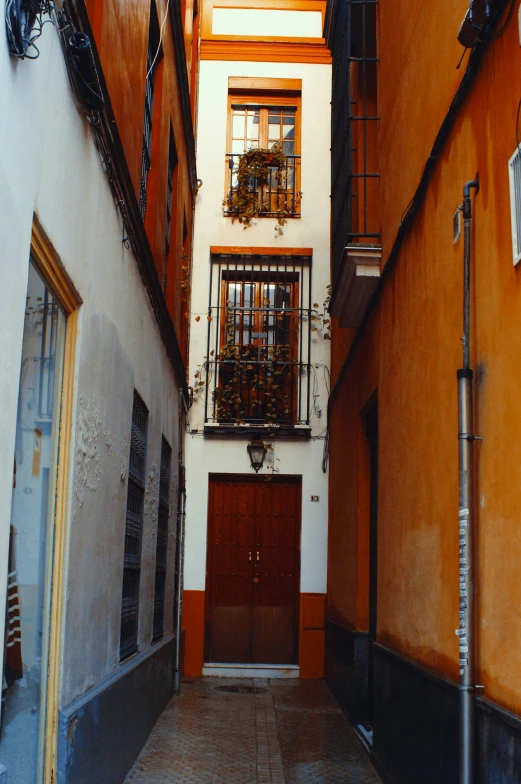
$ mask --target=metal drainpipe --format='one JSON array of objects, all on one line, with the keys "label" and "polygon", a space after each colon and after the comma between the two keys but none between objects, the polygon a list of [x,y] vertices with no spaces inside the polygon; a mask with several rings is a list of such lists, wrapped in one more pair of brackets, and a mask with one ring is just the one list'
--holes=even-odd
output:
[{"label": "metal drainpipe", "polygon": [[185,471],[184,466],[180,465],[180,482],[178,499],[177,526],[178,542],[177,540],[176,569],[177,575],[175,595],[175,628],[176,632],[175,647],[174,676],[174,691],[175,695],[179,695],[180,687],[181,657],[181,635],[182,613],[184,556],[185,514],[186,493],[185,478]]},{"label": "metal drainpipe", "polygon": [[459,778],[460,784],[475,784],[474,773],[474,737],[475,733],[474,702],[475,681],[474,664],[474,534],[473,496],[474,492],[473,443],[473,372],[470,366],[470,278],[472,210],[471,189],[479,190],[479,177],[464,185],[462,210],[464,219],[464,308],[463,367],[457,371],[458,387],[459,490],[459,611],[460,625],[456,633],[459,637],[460,691],[460,733]]}]

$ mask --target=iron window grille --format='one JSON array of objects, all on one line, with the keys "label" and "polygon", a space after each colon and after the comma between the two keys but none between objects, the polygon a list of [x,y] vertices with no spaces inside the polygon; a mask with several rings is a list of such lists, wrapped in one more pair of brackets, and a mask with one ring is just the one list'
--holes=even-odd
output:
[{"label": "iron window grille", "polygon": [[208,316],[207,359],[202,372],[205,398],[205,424],[244,424],[261,426],[270,425],[292,427],[310,424],[310,361],[313,324],[311,302],[312,269],[311,258],[306,256],[234,255],[213,255],[211,259],[211,274]]},{"label": "iron window grille", "polygon": [[157,527],[154,605],[153,620],[153,633],[152,640],[155,641],[163,636],[164,630],[165,591],[167,558],[170,484],[171,448],[163,436],[162,440],[160,470],[159,495]]},{"label": "iron window grille", "polygon": [[148,410],[139,395],[134,391],[131,434],[125,536],[120,644],[120,661],[137,652],[140,569],[146,470],[146,456],[148,417]]},{"label": "iron window grille", "polygon": [[171,218],[172,216],[173,198],[176,168],[178,164],[178,159],[176,145],[172,127],[170,127],[169,148],[168,162],[167,179],[166,217],[165,228],[165,259],[168,257],[170,248]]},{"label": "iron window grille", "polygon": [[333,60],[332,95],[332,242],[333,276],[338,271],[346,245],[355,243],[379,245],[380,239],[377,210],[379,177],[377,154],[377,66],[376,12],[378,0],[347,0],[336,4],[336,13],[332,26],[333,33],[330,43]]},{"label": "iron window grille", "polygon": [[153,110],[155,77],[155,73],[161,56],[159,38],[157,14],[154,0],[152,0],[150,8],[150,19],[146,68],[145,93],[144,120],[142,151],[142,161],[140,183],[140,209],[141,219],[145,217],[147,202],[147,185],[148,173],[151,167]]},{"label": "iron window grille", "polygon": [[513,263],[516,264],[521,260],[521,148],[518,147],[509,162],[509,172],[510,192],[513,258]]},{"label": "iron window grille", "polygon": [[284,153],[286,160],[285,166],[280,172],[277,166],[270,167],[267,179],[250,178],[248,195],[259,204],[258,215],[266,217],[300,217],[300,157],[297,146],[297,107],[289,105],[257,105],[245,102],[231,104],[230,128],[229,137],[230,151],[226,156],[228,175],[227,195],[224,205],[224,215],[232,216],[236,213],[231,205],[238,186],[237,176],[241,155],[246,151],[253,148],[271,149],[276,146]]}]

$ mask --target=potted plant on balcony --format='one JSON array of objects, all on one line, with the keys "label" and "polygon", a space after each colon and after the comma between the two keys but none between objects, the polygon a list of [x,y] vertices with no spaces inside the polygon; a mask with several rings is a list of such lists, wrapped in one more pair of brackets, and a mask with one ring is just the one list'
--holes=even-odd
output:
[{"label": "potted plant on balcony", "polygon": [[[287,159],[280,146],[275,145],[271,148],[250,148],[239,156],[239,163],[237,171],[237,185],[230,192],[223,204],[232,215],[232,219],[236,218],[247,228],[253,220],[259,217],[263,211],[273,211],[262,201],[262,186],[269,182],[271,171],[275,170],[273,175],[278,188],[281,184],[283,173],[287,168]],[[274,210],[279,214],[278,223],[284,225],[284,215],[289,213],[286,201],[281,209]]]}]

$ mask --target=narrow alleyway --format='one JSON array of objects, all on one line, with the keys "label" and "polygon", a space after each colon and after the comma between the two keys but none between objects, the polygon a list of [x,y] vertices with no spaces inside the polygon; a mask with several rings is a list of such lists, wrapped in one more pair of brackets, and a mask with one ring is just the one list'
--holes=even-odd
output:
[{"label": "narrow alleyway", "polygon": [[342,784],[379,784],[380,780],[355,734],[326,685],[320,681],[209,678],[182,683],[181,697],[173,699],[159,720],[141,754],[126,779],[125,784]]}]

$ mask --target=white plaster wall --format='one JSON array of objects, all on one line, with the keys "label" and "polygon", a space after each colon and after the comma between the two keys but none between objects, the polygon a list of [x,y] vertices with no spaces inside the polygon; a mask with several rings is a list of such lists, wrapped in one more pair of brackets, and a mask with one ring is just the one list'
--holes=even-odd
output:
[{"label": "white plaster wall", "polygon": [[[210,245],[313,248],[313,279],[312,302],[322,306],[330,278],[329,246],[330,242],[330,88],[331,70],[330,65],[202,61],[200,70],[197,153],[198,176],[204,181],[198,195],[195,218],[190,341],[190,381],[207,352],[207,315],[210,274]],[[228,76],[298,78],[302,80],[301,151],[302,218],[287,221],[282,235],[275,231],[276,219],[264,218],[247,229],[222,214],[226,144]],[[185,565],[185,590],[205,590],[208,486],[209,472],[252,473],[246,449],[248,440],[203,439],[204,403],[197,399],[189,414],[190,433],[186,445],[187,479],[187,509]],[[302,474],[301,592],[326,592],[327,533],[327,475],[322,472],[323,439],[304,442],[275,440],[274,454],[262,470],[266,475],[271,459],[278,474]],[[313,333],[311,361],[317,365],[320,416],[313,411],[311,420],[313,437],[322,436],[326,425],[327,393],[323,366],[329,366],[329,344],[320,333]],[[310,495],[319,495],[319,502],[310,502]]]},{"label": "white plaster wall", "polygon": [[[37,61],[16,61],[8,56],[4,25],[0,25],[0,295],[0,545],[0,585],[5,587],[15,432],[21,351],[32,220],[35,211],[83,301],[80,310],[76,360],[72,466],[70,474],[67,577],[61,697],[62,707],[119,667],[119,637],[126,497],[133,390],[135,386],[149,409],[147,480],[141,578],[139,647],[142,652],[151,647],[159,468],[162,433],[172,446],[172,487],[165,634],[172,628],[173,560],[177,481],[175,469],[179,445],[179,402],[177,385],[133,256],[122,244],[122,227],[89,128],[73,103],[57,34],[49,24],[38,44],[41,54]],[[5,592],[0,589],[0,618],[4,617]],[[4,627],[0,623],[0,650]]]}]

